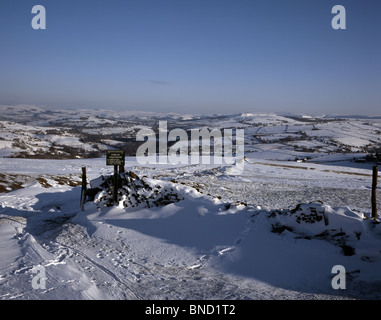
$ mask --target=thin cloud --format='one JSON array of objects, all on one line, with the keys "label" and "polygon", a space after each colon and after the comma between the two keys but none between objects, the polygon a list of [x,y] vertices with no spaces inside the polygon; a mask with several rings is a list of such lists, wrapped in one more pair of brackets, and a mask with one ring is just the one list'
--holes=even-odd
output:
[{"label": "thin cloud", "polygon": [[144,81],[148,82],[152,84],[159,85],[170,85],[170,83],[165,81],[157,80],[146,80]]}]

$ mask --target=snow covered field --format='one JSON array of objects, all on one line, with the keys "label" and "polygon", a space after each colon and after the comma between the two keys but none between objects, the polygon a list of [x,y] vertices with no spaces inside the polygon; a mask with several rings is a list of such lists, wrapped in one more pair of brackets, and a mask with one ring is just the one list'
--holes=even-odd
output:
[{"label": "snow covered field", "polygon": [[[70,160],[0,159],[0,171],[4,174],[30,177],[20,182],[22,188],[0,194],[0,299],[349,299],[381,299],[381,224],[365,217],[370,215],[371,166],[347,161],[324,163],[304,163],[264,160],[263,153],[253,152],[245,159],[243,174],[229,175],[230,166],[194,165],[172,167],[168,165],[139,166],[134,157],[126,158],[126,169],[135,172],[116,206],[106,206],[100,194],[85,204],[85,211],[80,211],[80,187],[68,185],[56,177],[69,177],[80,182],[81,166],[86,165],[89,182],[112,173],[112,167],[106,167],[104,158]],[[338,264],[345,268],[345,289],[334,289],[332,268]],[[155,205],[143,196],[154,192],[158,199],[173,199],[167,202],[157,201]]]}]

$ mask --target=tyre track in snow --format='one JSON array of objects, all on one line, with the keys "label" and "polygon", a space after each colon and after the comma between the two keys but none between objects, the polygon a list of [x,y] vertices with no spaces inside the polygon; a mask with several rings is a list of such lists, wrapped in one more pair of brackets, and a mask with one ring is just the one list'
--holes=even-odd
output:
[{"label": "tyre track in snow", "polygon": [[[195,269],[175,264],[147,263],[144,257],[137,256],[132,252],[124,258],[125,265],[120,265],[113,268],[111,256],[106,255],[97,261],[96,252],[107,252],[117,255],[127,252],[129,248],[125,245],[123,237],[119,237],[114,241],[94,234],[89,236],[84,227],[74,224],[69,221],[62,224],[53,229],[48,228],[33,235],[35,239],[49,254],[53,258],[41,262],[41,265],[47,267],[59,264],[67,265],[69,269],[73,267],[78,271],[87,275],[98,289],[113,299],[128,299],[132,300],[153,299],[190,299],[194,298],[207,299],[212,296],[220,298],[250,298],[252,290],[248,288],[243,288],[233,283],[223,275],[213,272],[204,265],[199,269]],[[31,269],[32,265],[27,268],[19,269],[15,271],[22,274]],[[79,279],[77,278],[70,281],[77,284]],[[113,284],[104,285],[110,279]],[[53,290],[57,290],[60,286],[54,286]],[[82,262],[75,258],[80,256]],[[207,292],[202,288],[208,287]]]},{"label": "tyre track in snow", "polygon": [[96,261],[81,251],[69,246],[59,242],[56,243],[66,248],[79,255],[99,270],[105,274],[111,277],[116,282],[117,286],[121,289],[126,291],[127,292],[121,291],[124,295],[126,299],[142,299],[142,297],[135,292],[130,288],[129,284],[123,281],[114,273],[101,264],[96,262]]},{"label": "tyre track in snow", "polygon": [[[209,298],[211,294],[225,297],[229,295],[235,296],[243,294],[226,279],[221,278],[214,275],[205,270],[193,270],[186,267],[175,265],[168,265],[156,263],[147,263],[144,258],[134,257],[134,252],[129,256],[125,258],[126,265],[121,269],[116,268],[111,271],[110,260],[109,256],[102,257],[104,264],[98,262],[88,254],[74,247],[85,248],[92,247],[90,252],[94,254],[100,250],[105,251],[106,247],[113,250],[117,254],[125,252],[125,248],[117,241],[112,242],[108,239],[93,235],[80,241],[81,236],[78,237],[82,232],[78,226],[69,224],[60,231],[55,240],[51,241],[50,245],[59,246],[53,250],[58,253],[63,247],[71,253],[81,257],[96,269],[91,272],[95,278],[98,285],[101,285],[101,277],[99,272],[114,280],[115,286],[110,294],[115,298],[122,296],[123,299],[141,300],[146,299],[190,299],[196,297],[203,299]],[[82,264],[78,266],[86,271],[90,269]],[[227,292],[226,287],[233,289],[233,292]],[[204,287],[208,287],[208,291],[203,290]],[[128,278],[134,278],[130,282]]]},{"label": "tyre track in snow", "polygon": [[[79,226],[68,223],[62,228],[55,238],[50,240],[50,245],[54,245],[58,246],[58,250],[61,248],[65,248],[71,252],[83,258],[87,262],[91,265],[97,270],[109,277],[113,279],[117,287],[120,289],[118,293],[122,294],[124,299],[142,299],[142,296],[137,293],[131,288],[134,284],[126,279],[127,280],[122,280],[117,274],[112,271],[106,266],[102,264],[97,262],[87,254],[81,250],[75,248],[71,242],[73,238],[77,240],[76,245],[81,248],[86,247],[89,245],[88,241],[90,241],[90,245],[94,247],[94,251],[105,246],[104,243],[107,239],[101,239],[98,241],[97,237],[92,236],[91,238],[84,237],[85,243],[81,243],[78,239],[78,234],[83,234]],[[68,258],[69,254],[67,254],[65,258]],[[117,250],[115,247],[112,249]],[[57,238],[62,240],[57,240]]]},{"label": "tyre track in snow", "polygon": [[[62,226],[55,236],[49,239],[50,251],[55,254],[60,262],[66,262],[72,266],[76,264],[76,269],[86,272],[96,280],[95,285],[105,293],[110,295],[114,299],[129,299],[134,300],[155,299],[266,299],[285,297],[294,297],[307,298],[304,294],[285,289],[272,287],[260,282],[256,283],[246,283],[228,275],[222,274],[213,269],[213,265],[208,267],[208,258],[212,259],[218,257],[218,252],[211,252],[204,254],[199,260],[200,264],[197,268],[175,264],[147,263],[144,257],[135,257],[133,252],[128,256],[124,257],[128,265],[124,268],[119,268],[112,269],[110,256],[104,256],[101,263],[91,256],[100,250],[111,249],[117,254],[127,251],[122,243],[94,235],[86,236],[82,227],[69,222]],[[104,276],[113,281],[114,285],[110,287],[102,287],[105,280]],[[79,263],[74,260],[75,255],[83,258],[85,262]],[[95,268],[90,272],[88,265]],[[138,277],[133,280],[129,280],[130,277]],[[89,253],[83,251],[89,249]]]}]

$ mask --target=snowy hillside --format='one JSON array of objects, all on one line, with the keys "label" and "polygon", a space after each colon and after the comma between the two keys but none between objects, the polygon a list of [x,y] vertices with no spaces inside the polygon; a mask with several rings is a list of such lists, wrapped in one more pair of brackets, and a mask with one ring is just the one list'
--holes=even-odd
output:
[{"label": "snowy hillside", "polygon": [[[249,113],[211,116],[81,110],[55,111],[30,106],[16,107],[5,106],[1,108],[0,125],[0,299],[221,299],[381,299],[381,220],[370,218],[371,206],[372,162],[354,162],[353,158],[359,159],[380,148],[381,120],[376,118],[313,117],[302,115],[255,114]],[[240,160],[243,171],[237,171],[234,164],[139,164],[134,154],[139,144],[135,140],[137,131],[147,127],[156,130],[160,119],[168,122],[168,129],[179,128],[189,131],[194,128],[239,128],[245,131],[245,158]],[[120,177],[117,203],[113,202],[112,166],[106,166],[105,150],[122,147],[127,153],[125,171]],[[80,207],[82,165],[87,168],[87,187],[93,191],[81,212]],[[335,265],[345,268],[343,288],[335,288]],[[378,208],[381,202],[378,188]]]},{"label": "snowy hillside", "polygon": [[274,160],[312,159],[318,161],[328,161],[327,155],[345,155],[340,159],[348,159],[379,151],[381,147],[381,118],[351,118],[322,116],[316,117],[301,115],[284,115],[256,113],[244,113],[225,115],[198,115],[166,114],[130,111],[118,112],[107,110],[58,110],[29,106],[0,106],[0,156],[13,157],[56,159],[94,158],[104,156],[106,149],[124,149],[127,155],[134,156],[140,143],[136,141],[136,133],[143,128],[156,129],[159,121],[167,121],[169,131],[177,127],[188,131],[195,128],[222,129],[242,128],[245,132],[245,153],[248,158],[254,153],[253,157]]}]

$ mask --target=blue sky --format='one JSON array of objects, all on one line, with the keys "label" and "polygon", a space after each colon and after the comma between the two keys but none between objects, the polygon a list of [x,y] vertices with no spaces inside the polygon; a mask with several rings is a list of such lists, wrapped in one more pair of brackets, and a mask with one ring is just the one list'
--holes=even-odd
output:
[{"label": "blue sky", "polygon": [[[96,0],[88,1],[2,0],[0,4],[0,104],[29,104],[65,108],[107,108],[119,110],[140,110],[164,112],[195,113],[273,112],[335,113],[346,114],[381,114],[381,1],[377,0],[138,0]],[[346,8],[347,30],[332,30],[332,7],[338,3]],[[38,4],[46,7],[46,30],[34,30],[31,26],[33,6]]]}]

